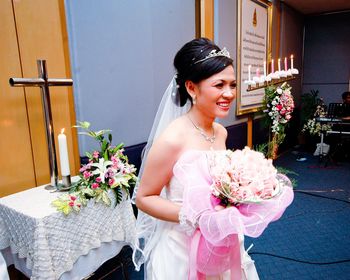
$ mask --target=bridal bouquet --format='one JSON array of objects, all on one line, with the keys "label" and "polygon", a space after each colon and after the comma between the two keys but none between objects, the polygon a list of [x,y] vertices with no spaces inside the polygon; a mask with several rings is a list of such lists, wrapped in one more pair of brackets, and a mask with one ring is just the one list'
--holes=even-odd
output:
[{"label": "bridal bouquet", "polygon": [[190,236],[190,279],[199,279],[198,274],[217,275],[229,270],[234,279],[242,279],[241,273],[240,244],[238,238],[240,234],[255,238],[261,235],[271,222],[278,220],[282,215],[287,207],[292,203],[294,195],[291,183],[287,177],[280,175],[272,165],[271,160],[265,159],[262,153],[246,149],[233,151],[212,151],[204,153],[200,151],[189,151],[180,157],[173,170],[175,177],[184,188],[183,201],[179,216],[181,228]]},{"label": "bridal bouquet", "polygon": [[277,170],[272,164],[272,159],[266,159],[262,153],[254,151],[246,147],[242,150],[238,150],[234,151],[228,150],[221,154],[214,154],[210,164],[211,175],[213,179],[212,190],[212,201],[216,208],[232,206],[236,206],[243,203],[258,203],[271,198],[279,194],[281,186],[277,176]]},{"label": "bridal bouquet", "polygon": [[80,122],[76,127],[84,129],[86,132],[79,132],[93,138],[99,142],[100,146],[100,151],[95,150],[91,153],[86,153],[89,162],[81,167],[78,181],[73,183],[68,194],[62,194],[59,198],[52,202],[52,205],[62,212],[67,215],[73,211],[80,211],[81,207],[87,205],[88,200],[93,199],[97,202],[101,201],[107,205],[111,205],[111,200],[110,196],[114,194],[116,204],[120,203],[123,197],[123,191],[129,197],[129,187],[135,184],[137,176],[135,175],[136,169],[133,165],[128,163],[128,158],[123,152],[123,144],[116,146],[112,146],[112,135],[108,134],[107,140],[104,136],[111,130],[101,130],[95,132],[89,129],[91,123],[85,122]]}]

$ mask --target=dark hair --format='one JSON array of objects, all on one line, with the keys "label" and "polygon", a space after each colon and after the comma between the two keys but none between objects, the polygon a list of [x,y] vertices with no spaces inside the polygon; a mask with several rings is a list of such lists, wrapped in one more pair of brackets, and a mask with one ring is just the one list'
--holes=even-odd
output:
[{"label": "dark hair", "polygon": [[342,99],[345,100],[347,97],[348,95],[349,97],[350,93],[348,90],[346,93],[345,91],[342,95]]},{"label": "dark hair", "polygon": [[230,65],[233,65],[233,60],[225,56],[217,56],[201,61],[203,59],[213,50],[220,51],[221,49],[210,40],[206,38],[198,38],[200,39],[195,39],[185,44],[177,53],[174,59],[174,66],[177,72],[177,76],[176,80],[178,87],[180,98],[180,106],[184,106],[188,98],[192,103],[192,100],[185,86],[185,82],[189,80],[195,83],[197,83],[214,75],[220,72]]}]

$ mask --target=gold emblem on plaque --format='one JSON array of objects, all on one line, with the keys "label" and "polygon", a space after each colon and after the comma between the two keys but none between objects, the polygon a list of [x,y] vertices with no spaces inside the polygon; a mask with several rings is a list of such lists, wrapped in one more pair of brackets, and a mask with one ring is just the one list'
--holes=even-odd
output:
[{"label": "gold emblem on plaque", "polygon": [[257,25],[257,16],[256,9],[254,9],[253,20],[253,26],[256,27]]}]

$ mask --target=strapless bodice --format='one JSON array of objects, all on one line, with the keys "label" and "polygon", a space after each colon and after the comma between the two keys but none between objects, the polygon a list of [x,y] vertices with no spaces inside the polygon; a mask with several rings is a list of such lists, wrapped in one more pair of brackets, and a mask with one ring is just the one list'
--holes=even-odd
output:
[{"label": "strapless bodice", "polygon": [[180,182],[175,176],[173,176],[170,181],[167,187],[166,188],[166,195],[167,199],[176,203],[182,203],[183,199],[183,195],[184,187]]}]

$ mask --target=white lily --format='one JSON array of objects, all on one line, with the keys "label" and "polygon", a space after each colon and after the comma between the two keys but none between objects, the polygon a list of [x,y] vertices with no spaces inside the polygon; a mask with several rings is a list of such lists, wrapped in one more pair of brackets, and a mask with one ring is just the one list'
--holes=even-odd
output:
[{"label": "white lily", "polygon": [[112,161],[105,161],[104,158],[100,158],[98,163],[94,163],[90,165],[93,166],[97,167],[98,168],[91,173],[95,175],[98,174],[99,174],[100,179],[101,177],[101,182],[104,183],[105,183],[105,174],[107,173],[109,166],[111,166],[113,164]]},{"label": "white lily", "polygon": [[131,177],[132,176],[128,175],[117,174],[114,178],[115,181],[114,182],[112,187],[121,186],[123,185],[126,186],[128,185],[128,181],[129,181]]}]

